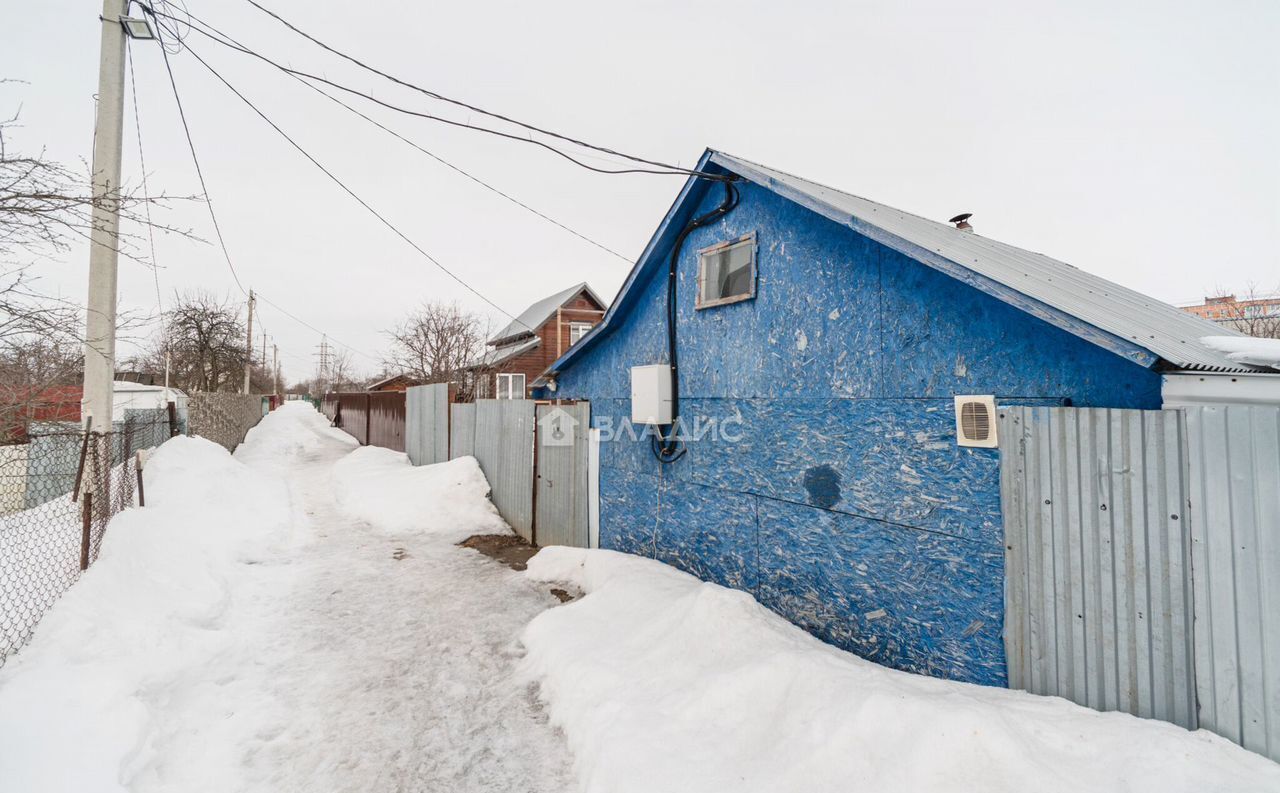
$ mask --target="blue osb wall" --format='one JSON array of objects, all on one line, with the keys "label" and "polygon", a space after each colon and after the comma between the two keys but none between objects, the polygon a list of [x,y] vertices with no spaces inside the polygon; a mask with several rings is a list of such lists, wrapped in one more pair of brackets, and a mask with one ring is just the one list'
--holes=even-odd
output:
[{"label": "blue osb wall", "polygon": [[[753,592],[762,603],[828,641],[891,667],[978,683],[1003,685],[1003,554],[996,451],[956,447],[952,395],[959,393],[995,393],[1002,404],[1061,404],[1146,408],[1159,407],[1159,375],[1057,329],[755,185],[741,183],[742,204],[720,224],[691,234],[680,264],[679,327],[682,414],[688,419],[733,419],[742,441],[707,439],[689,444],[687,456],[670,466],[657,464],[645,439],[620,438],[603,445],[601,461],[601,546],[658,558],[711,581]],[[665,267],[638,285],[640,302],[613,332],[559,375],[557,397],[589,399],[595,427],[628,423],[630,366],[665,362]],[[759,237],[758,286],[755,300],[695,312],[696,250],[755,231]],[[718,186],[701,197],[700,213],[722,198]]]}]

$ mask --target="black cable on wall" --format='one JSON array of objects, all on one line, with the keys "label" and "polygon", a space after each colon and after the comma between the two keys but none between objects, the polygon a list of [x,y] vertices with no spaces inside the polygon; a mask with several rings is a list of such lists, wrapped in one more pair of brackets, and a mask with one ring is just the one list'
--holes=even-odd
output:
[{"label": "black cable on wall", "polygon": [[679,258],[686,238],[695,230],[715,222],[727,215],[738,205],[740,199],[739,192],[733,183],[738,177],[732,175],[723,182],[725,189],[725,198],[718,207],[705,214],[690,221],[682,230],[675,241],[669,263],[667,293],[667,309],[666,324],[669,360],[672,382],[672,422],[669,429],[665,434],[659,428],[658,437],[651,438],[651,446],[654,456],[663,464],[673,463],[686,454],[687,448],[679,439],[679,380],[677,330],[677,294]]}]

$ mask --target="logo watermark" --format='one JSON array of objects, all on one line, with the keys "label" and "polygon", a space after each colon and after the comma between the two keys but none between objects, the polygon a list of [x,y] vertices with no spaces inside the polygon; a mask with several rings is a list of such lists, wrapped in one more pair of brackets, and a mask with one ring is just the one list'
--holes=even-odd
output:
[{"label": "logo watermark", "polygon": [[683,443],[707,441],[737,444],[745,438],[744,423],[740,415],[725,418],[698,416],[691,417],[680,416],[672,427],[636,424],[626,419],[617,422],[613,416],[601,416],[596,419],[596,427],[600,432],[600,442],[625,441],[635,442],[644,439],[673,439]]},{"label": "logo watermark", "polygon": [[578,421],[566,411],[557,407],[547,413],[538,420],[539,428],[539,437],[543,446],[572,446],[574,442]]}]

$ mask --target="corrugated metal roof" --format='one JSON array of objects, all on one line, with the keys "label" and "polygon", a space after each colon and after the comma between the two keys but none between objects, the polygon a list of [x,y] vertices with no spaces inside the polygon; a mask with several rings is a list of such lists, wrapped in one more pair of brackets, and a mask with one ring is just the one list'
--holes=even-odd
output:
[{"label": "corrugated metal roof", "polygon": [[[1224,327],[1050,257],[968,232],[727,154],[713,151],[709,161],[798,202],[927,264],[938,267],[940,259],[964,269],[1149,352],[1182,369],[1236,372],[1258,371],[1202,344],[1202,336],[1241,335]],[[1007,295],[996,295],[1017,304]]]},{"label": "corrugated metal roof", "polygon": [[534,337],[529,339],[488,350],[481,358],[478,366],[485,367],[496,365],[536,347],[540,344],[540,337]]},{"label": "corrugated metal roof", "polygon": [[531,305],[514,320],[489,339],[488,343],[493,344],[535,332],[537,328],[553,316],[558,308],[584,290],[596,303],[602,306],[606,305],[587,283],[583,282],[544,298]]}]

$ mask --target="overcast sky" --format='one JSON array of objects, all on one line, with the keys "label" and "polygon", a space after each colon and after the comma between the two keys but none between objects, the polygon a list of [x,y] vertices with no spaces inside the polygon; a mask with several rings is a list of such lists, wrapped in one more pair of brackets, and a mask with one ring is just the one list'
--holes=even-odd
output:
[{"label": "overcast sky", "polygon": [[[690,166],[708,145],[938,220],[969,210],[978,233],[1042,252],[1168,301],[1185,303],[1212,291],[1280,288],[1280,3],[1273,0],[1214,2],[801,2],[455,3],[260,0],[296,24],[368,63],[440,93],[620,150]],[[240,279],[316,327],[374,358],[386,347],[385,329],[422,300],[454,300],[499,322],[506,319],[445,275],[320,173],[211,76],[187,51],[170,57],[209,187]],[[187,44],[413,240],[502,308],[514,314],[539,297],[585,279],[608,299],[619,288],[629,265],[505,201],[270,68],[192,34]],[[371,108],[365,111],[437,155],[633,260],[640,252],[683,183],[678,177],[593,175],[532,147]],[[27,81],[0,86],[0,116],[21,108],[22,124],[10,144],[67,161],[90,158],[100,22],[94,1],[48,0],[12,8],[0,30],[0,76]],[[267,56],[413,107],[463,120],[481,120],[365,73],[304,41],[242,0],[187,0],[192,12]],[[152,192],[200,192],[157,45],[133,44],[147,169]],[[240,299],[222,256],[215,246],[162,236],[157,251],[163,295],[199,286]],[[264,304],[260,312],[291,380],[309,374],[319,335]],[[82,300],[88,253],[81,249],[41,268],[45,288]],[[123,305],[153,312],[157,301],[150,270],[122,259],[119,289]],[[192,204],[161,218],[214,239],[204,206]],[[125,124],[125,179],[136,183],[141,173],[131,107]],[[357,355],[354,362],[371,373],[375,361]]]}]

